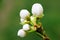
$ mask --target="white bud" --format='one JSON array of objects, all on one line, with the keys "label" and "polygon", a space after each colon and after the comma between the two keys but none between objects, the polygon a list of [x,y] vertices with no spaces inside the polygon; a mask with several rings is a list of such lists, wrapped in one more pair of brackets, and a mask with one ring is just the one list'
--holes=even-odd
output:
[{"label": "white bud", "polygon": [[25,21],[25,19],[21,19],[23,18],[20,19],[21,23]]},{"label": "white bud", "polygon": [[23,24],[23,30],[24,30],[26,31],[30,29],[30,25],[29,24],[25,24],[24,26]]},{"label": "white bud", "polygon": [[26,32],[22,29],[20,29],[17,34],[17,35],[21,37],[25,37],[26,36]]},{"label": "white bud", "polygon": [[27,19],[25,18],[30,16],[30,15],[29,11],[25,9],[24,9],[20,11],[20,17],[23,19]]},{"label": "white bud", "polygon": [[34,5],[33,3],[32,9],[32,13],[33,15],[38,17],[39,16],[43,13],[43,8],[41,4],[37,3],[35,3]]}]

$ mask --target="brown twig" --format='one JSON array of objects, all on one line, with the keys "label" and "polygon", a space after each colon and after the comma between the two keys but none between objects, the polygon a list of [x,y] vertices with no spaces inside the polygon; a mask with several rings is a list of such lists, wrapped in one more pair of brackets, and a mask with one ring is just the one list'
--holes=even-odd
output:
[{"label": "brown twig", "polygon": [[45,32],[45,31],[42,26],[41,24],[40,27],[37,27],[37,25],[34,26],[38,29],[36,31],[43,39],[44,40],[50,40],[46,33]]}]

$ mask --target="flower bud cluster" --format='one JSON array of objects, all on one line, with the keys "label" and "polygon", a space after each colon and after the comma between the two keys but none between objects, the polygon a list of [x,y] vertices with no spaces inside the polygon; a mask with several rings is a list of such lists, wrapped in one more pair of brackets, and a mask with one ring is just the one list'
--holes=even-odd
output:
[{"label": "flower bud cluster", "polygon": [[[29,31],[33,30],[32,31],[37,29],[33,26],[36,24],[37,18],[39,18],[43,17],[43,8],[41,4],[37,3],[35,3],[34,5],[33,3],[32,10],[32,16],[30,16],[30,12],[28,10],[24,9],[23,8],[20,12],[20,23],[23,25],[22,30],[21,28],[18,32],[18,36],[23,37],[25,37],[28,30]],[[32,24],[32,28],[31,26]]]}]

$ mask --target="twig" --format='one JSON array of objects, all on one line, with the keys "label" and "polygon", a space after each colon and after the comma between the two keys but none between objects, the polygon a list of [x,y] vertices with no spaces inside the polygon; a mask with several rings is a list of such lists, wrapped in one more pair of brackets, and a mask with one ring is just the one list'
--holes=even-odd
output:
[{"label": "twig", "polygon": [[50,40],[46,33],[45,32],[45,31],[42,26],[41,24],[39,28],[35,25],[37,28],[36,33],[37,31],[37,34],[41,36],[43,39],[44,40]]}]

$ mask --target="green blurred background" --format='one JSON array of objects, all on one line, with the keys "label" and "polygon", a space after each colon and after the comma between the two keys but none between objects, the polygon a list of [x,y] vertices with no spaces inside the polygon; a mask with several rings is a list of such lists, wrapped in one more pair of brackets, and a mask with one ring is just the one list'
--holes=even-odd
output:
[{"label": "green blurred background", "polygon": [[0,0],[0,40],[42,40],[38,35],[37,36],[35,32],[34,34],[34,32],[30,34],[23,38],[21,38],[17,36],[17,31],[21,28],[23,27],[19,24],[20,20],[19,13],[21,9],[25,9],[29,10],[30,14],[31,13],[31,9],[33,4],[36,3],[41,3],[44,9],[44,15],[45,15],[41,22],[42,22],[43,26],[46,31],[47,35],[49,36],[51,40],[60,40],[60,0]]}]

